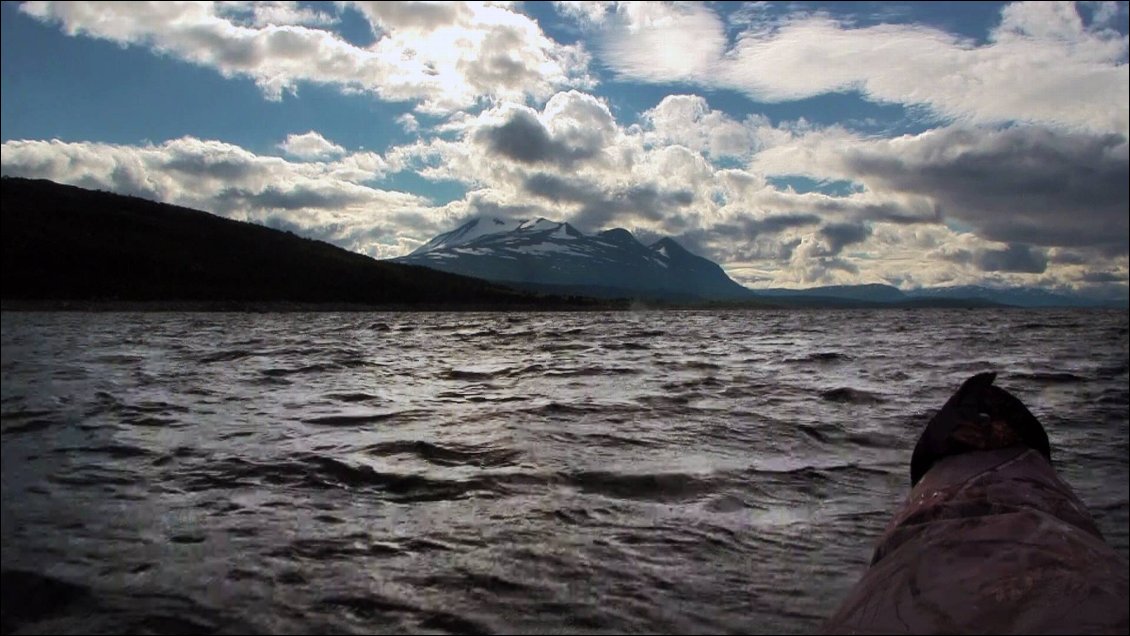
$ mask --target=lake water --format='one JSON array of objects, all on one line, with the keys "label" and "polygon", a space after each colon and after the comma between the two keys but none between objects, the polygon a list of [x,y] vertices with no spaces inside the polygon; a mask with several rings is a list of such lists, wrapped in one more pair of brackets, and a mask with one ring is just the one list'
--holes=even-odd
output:
[{"label": "lake water", "polygon": [[[652,312],[507,314],[414,313],[370,314],[3,313],[2,319],[2,547],[5,631],[512,632],[671,632],[794,633],[815,630],[863,572],[878,534],[907,493],[909,454],[923,425],[965,378],[979,371],[997,370],[998,384],[1019,396],[1047,428],[1057,469],[1093,512],[1108,541],[1128,554],[1128,324],[1126,311],[851,311]],[[15,596],[28,590],[55,590],[49,602]]]}]

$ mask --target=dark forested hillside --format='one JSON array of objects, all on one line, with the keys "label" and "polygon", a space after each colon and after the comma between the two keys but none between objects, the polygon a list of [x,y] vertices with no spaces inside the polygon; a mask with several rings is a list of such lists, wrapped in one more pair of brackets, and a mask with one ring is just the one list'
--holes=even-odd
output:
[{"label": "dark forested hillside", "polygon": [[5,300],[294,302],[299,303],[352,303],[370,305],[519,305],[560,303],[560,299],[545,299],[474,279],[414,266],[379,261],[319,241],[186,208],[45,181],[5,177],[2,181],[2,296]]}]

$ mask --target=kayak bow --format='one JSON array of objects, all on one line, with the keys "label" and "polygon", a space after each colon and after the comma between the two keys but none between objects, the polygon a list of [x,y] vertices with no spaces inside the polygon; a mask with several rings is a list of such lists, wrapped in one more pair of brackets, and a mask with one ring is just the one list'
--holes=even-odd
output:
[{"label": "kayak bow", "polygon": [[911,464],[911,493],[878,540],[869,568],[824,627],[829,633],[1128,633],[1128,615],[1128,564],[1106,541],[1083,504],[1054,471],[1047,435],[1039,422],[1017,398],[993,384],[996,374],[984,373],[968,379],[925,428],[913,452]]}]

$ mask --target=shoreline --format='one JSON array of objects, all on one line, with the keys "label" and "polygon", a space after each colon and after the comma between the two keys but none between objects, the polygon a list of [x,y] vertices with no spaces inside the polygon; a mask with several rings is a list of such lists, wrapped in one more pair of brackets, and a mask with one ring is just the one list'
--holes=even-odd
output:
[{"label": "shoreline", "polygon": [[404,303],[376,304],[341,302],[259,301],[191,301],[159,300],[149,301],[117,300],[5,300],[0,301],[0,312],[68,312],[91,313],[131,312],[148,313],[194,312],[205,313],[328,313],[341,312],[364,313],[389,312],[395,313],[410,312],[520,312],[543,311],[549,312],[629,310],[628,303],[574,304],[559,302],[502,304],[489,302],[460,304],[446,303]]},{"label": "shoreline", "polygon": [[555,301],[524,303],[404,303],[374,304],[331,301],[327,302],[280,301],[119,300],[2,299],[0,303],[1,312],[150,313],[393,313],[428,312],[461,313],[494,312],[511,313],[548,312],[693,311],[812,311],[893,310],[960,310],[969,311],[992,310],[1115,312],[1127,313],[1128,309],[1115,307],[1025,307],[994,305],[912,305],[890,304],[816,305],[799,304],[795,305],[747,305],[727,303],[694,304],[615,300],[574,303]]}]

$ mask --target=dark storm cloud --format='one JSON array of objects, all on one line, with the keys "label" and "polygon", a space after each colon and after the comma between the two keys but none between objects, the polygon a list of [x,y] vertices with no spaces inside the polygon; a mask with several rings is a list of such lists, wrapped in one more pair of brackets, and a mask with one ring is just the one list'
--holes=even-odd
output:
[{"label": "dark storm cloud", "polygon": [[[820,224],[822,217],[811,213],[784,214],[759,218],[744,216],[731,223],[717,224],[707,230],[687,228],[687,221],[683,215],[671,213],[694,203],[694,194],[688,190],[663,191],[650,183],[612,192],[605,192],[589,184],[540,172],[527,178],[524,184],[525,191],[557,203],[573,203],[581,206],[573,220],[574,224],[588,231],[606,229],[614,226],[623,219],[642,217],[652,221],[662,221],[666,232],[690,250],[713,260],[747,260],[751,258],[788,259],[798,243],[756,239],[792,228]],[[833,228],[833,233],[850,231],[845,229]]]},{"label": "dark storm cloud", "polygon": [[1049,262],[1060,264],[1084,264],[1089,262],[1090,260],[1086,255],[1073,251],[1058,249],[1049,254]]},{"label": "dark storm cloud", "polygon": [[526,164],[548,163],[566,167],[576,162],[593,157],[599,152],[600,147],[586,144],[574,145],[555,139],[536,117],[526,111],[515,111],[503,125],[484,127],[476,132],[475,139],[485,144],[490,151]]},{"label": "dark storm cloud", "polygon": [[930,206],[928,210],[910,210],[892,203],[864,205],[853,215],[860,220],[869,220],[900,224],[931,223],[940,221],[942,217],[941,209],[936,205]]},{"label": "dark storm cloud", "polygon": [[801,242],[800,238],[783,239],[776,235],[783,231],[792,228],[818,225],[822,218],[813,214],[785,214],[760,218],[744,215],[733,222],[716,224],[707,228],[690,229],[675,233],[673,238],[692,252],[718,262],[741,262],[759,260],[788,261]]},{"label": "dark storm cloud", "polygon": [[954,263],[961,264],[971,264],[974,260],[974,255],[971,251],[963,249],[955,249],[957,250],[933,252],[932,254],[943,260]]},{"label": "dark storm cloud", "polygon": [[993,133],[955,129],[944,130],[924,136],[897,156],[861,152],[847,155],[847,168],[872,186],[930,197],[939,203],[944,214],[969,224],[984,238],[1009,243],[1023,243],[1044,246],[1098,246],[1108,253],[1126,254],[1129,248],[1127,210],[1130,201],[1127,144],[1121,136],[1065,132],[1031,127],[1019,127]]},{"label": "dark storm cloud", "polygon": [[540,71],[537,67],[514,55],[514,51],[520,51],[526,44],[526,34],[517,28],[497,25],[484,34],[481,42],[479,54],[475,59],[462,59],[457,62],[457,68],[467,79],[470,84],[478,88],[486,94],[494,87],[504,86],[516,88],[535,85],[542,79]]},{"label": "dark storm cloud", "polygon": [[1099,283],[1122,282],[1129,280],[1127,274],[1114,272],[1085,272],[1081,278],[1082,281],[1090,283]]},{"label": "dark storm cloud", "polygon": [[254,192],[241,188],[228,188],[219,193],[216,198],[223,203],[242,202],[261,208],[290,210],[305,209],[337,209],[365,201],[366,197],[348,191],[332,190],[318,190],[302,186],[286,189],[273,186],[269,186],[260,192]]},{"label": "dark storm cloud", "polygon": [[209,177],[224,181],[239,181],[252,174],[257,169],[253,162],[245,159],[219,159],[202,154],[177,153],[163,164],[163,168],[180,172],[191,176],[204,177]]},{"label": "dark storm cloud", "polygon": [[478,216],[517,219],[542,216],[543,209],[537,206],[527,205],[506,205],[485,199],[479,195],[472,195],[469,199],[469,206],[470,214],[465,221]]},{"label": "dark storm cloud", "polygon": [[572,220],[575,225],[588,231],[609,229],[620,219],[633,216],[641,216],[653,221],[666,220],[675,228],[683,224],[683,219],[666,213],[684,207],[694,202],[694,194],[686,190],[663,191],[651,184],[639,185],[607,193],[586,183],[569,180],[551,174],[539,173],[527,178],[523,185],[524,189],[531,194],[545,198],[556,203],[565,202],[579,204],[581,208]]},{"label": "dark storm cloud", "polygon": [[622,218],[641,216],[652,221],[666,220],[668,225],[675,227],[682,227],[686,221],[680,216],[668,214],[672,210],[684,207],[693,202],[693,194],[687,191],[662,191],[650,184],[637,186],[607,194],[605,199],[586,202],[574,220],[579,226],[593,228],[609,227]]},{"label": "dark storm cloud", "polygon": [[485,141],[489,149],[499,154],[524,163],[553,162],[563,149],[553,142],[548,131],[536,118],[526,112],[516,112],[508,121],[500,126],[484,128],[478,132],[479,139]]},{"label": "dark storm cloud", "polygon": [[458,3],[440,3],[409,1],[402,2],[381,2],[363,3],[361,10],[366,16],[380,24],[392,24],[400,27],[433,29],[455,23],[462,16],[468,13],[468,8]]},{"label": "dark storm cloud", "polygon": [[810,285],[833,283],[835,279],[830,275],[835,271],[841,271],[853,275],[859,274],[859,267],[852,263],[837,257],[812,257],[805,260],[803,268],[800,273],[804,282]]},{"label": "dark storm cloud", "polygon": [[745,238],[753,238],[762,234],[775,234],[787,229],[818,224],[822,218],[813,214],[784,214],[756,219],[752,218],[745,218],[742,225],[745,231]]},{"label": "dark storm cloud", "polygon": [[817,225],[823,220],[816,214],[800,213],[796,214],[784,214],[760,218],[744,215],[731,222],[716,224],[707,229],[698,229],[684,232],[676,236],[676,240],[696,253],[719,262],[763,260],[788,261],[801,241],[799,238],[781,239],[775,235],[787,229]]},{"label": "dark storm cloud", "polygon": [[591,203],[603,200],[603,195],[589,184],[571,181],[557,176],[545,173],[537,173],[527,178],[523,185],[524,189],[531,194],[542,197],[554,202]]},{"label": "dark storm cloud", "polygon": [[1011,244],[1004,250],[981,250],[974,256],[974,263],[980,270],[988,272],[1040,273],[1046,272],[1048,260],[1046,254],[1027,245],[1017,244]]},{"label": "dark storm cloud", "polygon": [[863,225],[836,223],[827,225],[820,229],[819,234],[827,241],[829,248],[829,256],[837,255],[848,245],[861,242],[870,236],[872,231],[869,227]]}]

